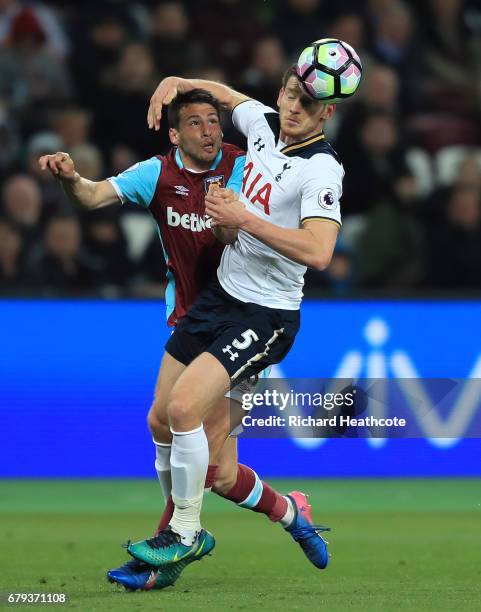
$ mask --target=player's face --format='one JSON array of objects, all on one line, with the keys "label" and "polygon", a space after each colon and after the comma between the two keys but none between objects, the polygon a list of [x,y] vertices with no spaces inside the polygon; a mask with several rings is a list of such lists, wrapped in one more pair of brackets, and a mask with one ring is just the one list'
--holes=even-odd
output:
[{"label": "player's face", "polygon": [[214,107],[206,103],[194,103],[185,106],[180,110],[179,123],[179,129],[171,128],[169,132],[171,142],[178,146],[185,166],[201,170],[208,169],[219,152],[222,142],[222,134],[219,117]]},{"label": "player's face", "polygon": [[288,81],[285,87],[281,89],[277,102],[279,108],[279,112],[281,132],[281,139],[287,144],[294,142],[303,140],[320,132],[322,128],[322,121],[331,117],[335,109],[335,105],[318,102],[309,97],[302,89],[296,77],[293,74]]}]

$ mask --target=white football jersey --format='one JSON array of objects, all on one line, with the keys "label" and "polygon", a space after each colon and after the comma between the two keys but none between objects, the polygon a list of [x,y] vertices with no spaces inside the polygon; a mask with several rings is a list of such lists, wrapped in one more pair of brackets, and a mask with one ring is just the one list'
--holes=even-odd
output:
[{"label": "white football jersey", "polygon": [[[247,100],[233,109],[233,124],[247,137],[248,147],[240,199],[250,212],[278,226],[285,228],[300,228],[303,221],[310,219],[323,219],[341,225],[340,207],[339,202],[342,192],[343,168],[336,155],[321,133],[301,142],[287,146],[279,140],[279,117],[277,112],[257,101]],[[218,279],[225,291],[241,301],[254,303],[272,308],[295,310],[300,307],[306,267],[287,258],[249,234],[240,229],[238,240],[225,248],[218,271]]]}]

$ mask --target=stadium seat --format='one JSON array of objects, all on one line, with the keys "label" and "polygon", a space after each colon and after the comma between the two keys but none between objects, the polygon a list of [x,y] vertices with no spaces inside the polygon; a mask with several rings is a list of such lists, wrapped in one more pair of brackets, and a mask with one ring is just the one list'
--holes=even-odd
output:
[{"label": "stadium seat", "polygon": [[469,119],[440,113],[428,113],[417,115],[408,121],[408,127],[411,137],[420,147],[432,154],[448,146],[460,145],[467,146],[475,146],[478,141],[478,127],[477,123]]},{"label": "stadium seat", "polygon": [[439,186],[449,186],[455,181],[459,166],[465,157],[469,155],[474,155],[478,158],[481,170],[481,149],[477,148],[461,146],[445,147],[437,152],[434,159],[434,166],[436,182]]},{"label": "stadium seat", "polygon": [[357,214],[355,215],[351,215],[343,219],[343,224],[341,232],[342,242],[343,246],[349,250],[354,248],[360,235],[365,229],[367,225],[367,220],[365,215],[361,214]]},{"label": "stadium seat", "polygon": [[428,195],[432,190],[434,181],[432,159],[426,152],[418,148],[412,148],[407,151],[407,161],[409,168],[415,177],[418,188],[418,195],[423,197]]},{"label": "stadium seat", "polygon": [[127,213],[121,217],[121,225],[127,239],[128,245],[128,253],[130,258],[135,261],[139,260],[152,238],[155,232],[155,227],[152,219],[149,214]]}]

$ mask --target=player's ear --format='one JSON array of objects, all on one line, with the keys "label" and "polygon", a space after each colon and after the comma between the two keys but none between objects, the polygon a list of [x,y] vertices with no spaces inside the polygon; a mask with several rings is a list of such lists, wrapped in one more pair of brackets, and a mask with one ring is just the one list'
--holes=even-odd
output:
[{"label": "player's ear", "polygon": [[323,114],[322,118],[326,120],[331,118],[333,115],[336,109],[336,105],[334,104],[325,104],[324,107]]},{"label": "player's ear", "polygon": [[178,145],[179,143],[179,135],[178,131],[174,128],[169,128],[169,136],[170,142],[174,145]]},{"label": "player's ear", "polygon": [[282,87],[279,92],[277,100],[277,106],[279,109],[280,105],[281,99],[284,94],[285,89]]}]

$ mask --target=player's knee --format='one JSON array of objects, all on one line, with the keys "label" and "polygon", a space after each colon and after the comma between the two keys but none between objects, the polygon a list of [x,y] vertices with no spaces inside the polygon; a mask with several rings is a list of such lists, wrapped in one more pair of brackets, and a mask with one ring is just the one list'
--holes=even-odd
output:
[{"label": "player's knee", "polygon": [[169,398],[167,409],[169,422],[173,430],[185,431],[198,426],[199,425],[197,416],[193,410],[193,408],[186,397],[174,395]]},{"label": "player's knee", "polygon": [[232,465],[224,466],[220,465],[216,475],[216,478],[212,490],[216,493],[220,495],[225,495],[232,489],[236,482],[237,478],[237,463]]},{"label": "player's knee", "polygon": [[162,417],[159,412],[155,403],[154,403],[149,411],[147,418],[148,426],[151,433],[154,439],[158,442],[169,443],[171,440],[171,434],[169,426],[167,419]]}]

